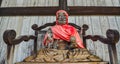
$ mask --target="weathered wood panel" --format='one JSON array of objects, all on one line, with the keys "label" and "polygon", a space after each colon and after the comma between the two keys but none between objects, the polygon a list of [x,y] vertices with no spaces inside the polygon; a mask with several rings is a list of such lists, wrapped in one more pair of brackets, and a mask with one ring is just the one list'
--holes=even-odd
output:
[{"label": "weathered wood panel", "polygon": [[[100,34],[101,36],[101,29],[100,25],[99,21],[100,23],[99,16],[93,16],[92,18],[91,16],[91,20],[92,30],[93,34]],[[96,56],[97,55],[102,58],[103,58],[103,55],[98,53],[100,53],[100,50],[102,54],[103,53],[103,49],[99,49],[102,48],[103,44],[102,46],[102,43],[98,42],[94,42],[95,47],[94,47],[96,52]]]},{"label": "weathered wood panel", "polygon": [[[3,0],[1,7],[25,7],[36,6],[58,6],[58,1],[60,0]],[[9,6],[7,6],[7,5],[8,5]]]},{"label": "weathered wood panel", "polygon": [[[103,36],[106,36],[106,32],[108,28],[109,30],[109,27],[108,20],[106,16],[103,16],[99,17],[100,22],[99,22],[101,26],[101,31]],[[107,61],[109,61],[109,54],[108,49],[108,45],[104,44],[103,46],[102,44],[103,52],[103,59]]]},{"label": "weathered wood panel", "polygon": [[[86,31],[86,34],[93,34],[92,31],[91,21],[91,17],[89,16],[83,16],[83,24],[87,24],[89,26],[89,30]],[[92,40],[87,40],[87,49],[93,54],[95,54],[95,46]]]},{"label": "weathered wood panel", "polygon": [[[1,17],[0,20],[0,52],[0,64],[4,64],[6,57],[6,45],[4,44],[2,36],[4,31],[7,29],[15,29],[17,33],[17,36],[22,35],[34,34],[34,32],[31,28],[31,25],[35,23],[35,24],[42,25],[48,22],[52,22],[55,21],[55,16],[17,16],[15,17]],[[89,25],[89,29],[86,34],[100,35],[104,35],[105,37],[106,31],[107,29],[112,28],[117,29],[120,33],[120,17],[118,16],[70,16],[69,18],[69,22],[76,23],[78,25],[88,24]],[[15,6],[26,6],[24,7],[31,6],[55,6],[59,5],[57,3],[58,0],[3,0],[2,5],[0,6],[5,7],[10,6],[8,7]],[[68,0],[69,3],[67,4],[70,6],[74,5],[77,6],[120,6],[120,0]],[[23,42],[15,47],[14,60],[13,62],[19,62],[23,60],[26,57],[32,54],[33,48],[33,41],[31,40],[28,42]],[[87,43],[88,50],[94,54],[95,54],[101,57],[103,60],[108,61],[109,61],[109,57],[108,52],[107,45],[105,45],[99,42],[93,42],[90,40],[88,40]],[[39,48],[43,47],[41,42],[42,42],[44,35],[39,35],[38,41],[42,41],[40,42],[38,42],[38,44]],[[120,40],[118,44],[117,43],[118,58],[119,64],[120,64]]]},{"label": "weathered wood panel", "polygon": [[[55,17],[39,17],[39,19],[36,15],[36,17],[30,17],[32,16],[28,17],[6,17],[8,18],[7,20],[5,16],[4,18],[2,17],[1,19],[4,19],[4,23],[3,20],[2,21],[0,26],[4,27],[2,28],[1,29],[1,37],[3,33],[3,32],[5,29],[9,29],[11,28],[16,30],[18,35],[23,35],[34,34],[33,30],[30,28],[32,24],[36,23],[40,25],[42,25],[50,21],[52,22],[56,19],[55,18]],[[92,34],[105,35],[106,30],[110,28],[113,28],[119,30],[117,27],[118,27],[119,24],[120,25],[118,21],[120,20],[115,21],[115,18],[107,17],[106,16],[102,17],[100,15],[100,19],[99,16],[88,16],[90,17],[84,16],[76,16],[74,17],[69,17],[69,22],[78,23],[81,25],[84,24],[88,24],[90,28],[87,33],[88,34]],[[30,55],[31,55],[33,48],[33,41],[29,41],[28,43],[24,42],[23,42],[15,47],[15,51],[14,62],[18,62],[23,60],[26,57]],[[109,61],[108,52],[106,45],[103,44],[99,42],[94,42],[94,43],[89,41],[87,47],[88,45],[88,48],[92,53],[97,55],[104,59],[104,60]],[[5,50],[1,52],[3,57],[0,58],[0,59],[4,59],[5,58],[3,52],[4,54],[4,52],[6,49],[6,47],[3,47],[5,48],[1,50]],[[40,38],[38,39],[39,41],[43,40],[41,38],[43,38],[43,35],[40,35]],[[1,45],[2,45],[1,47],[6,46],[2,40]],[[114,25],[112,24],[116,24],[113,22],[117,22],[117,23],[118,25]],[[41,48],[41,42],[38,43],[40,44],[39,48]],[[115,27],[110,27],[110,25],[113,26],[117,26]],[[118,51],[118,55],[119,57],[119,53]],[[54,18],[55,19],[52,19],[50,18]],[[113,18],[114,20],[114,21],[112,20]],[[116,45],[119,46],[119,44]],[[2,39],[2,37],[0,38]],[[118,47],[117,49],[119,49]],[[100,53],[101,51],[101,55]],[[93,30],[90,30],[91,29]]]},{"label": "weathered wood panel", "polygon": [[[117,46],[116,44],[117,48],[118,61],[120,64],[120,39],[118,44],[117,42]],[[120,16],[117,16],[116,19],[116,23],[120,34]]]},{"label": "weathered wood panel", "polygon": [[68,6],[120,6],[120,0],[68,0]]},{"label": "weathered wood panel", "polygon": [[0,64],[5,63],[6,54],[5,56],[6,52],[6,45],[3,41],[2,35],[3,35],[4,30],[8,29],[7,28],[8,23],[7,23],[9,19],[9,17],[2,17],[0,22],[1,22],[0,37],[0,63],[2,63]]}]

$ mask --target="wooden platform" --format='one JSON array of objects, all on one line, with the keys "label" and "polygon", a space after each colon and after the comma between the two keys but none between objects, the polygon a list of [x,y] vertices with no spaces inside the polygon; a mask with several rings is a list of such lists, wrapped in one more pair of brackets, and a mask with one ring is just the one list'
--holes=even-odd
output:
[{"label": "wooden platform", "polygon": [[15,64],[108,64],[108,62],[86,62],[74,63],[38,63],[26,62],[20,62]]}]

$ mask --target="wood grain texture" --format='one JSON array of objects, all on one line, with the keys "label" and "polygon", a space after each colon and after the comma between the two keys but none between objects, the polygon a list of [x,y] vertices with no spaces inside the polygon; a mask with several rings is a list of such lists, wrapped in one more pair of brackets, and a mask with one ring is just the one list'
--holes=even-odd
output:
[{"label": "wood grain texture", "polygon": [[[100,22],[102,35],[105,36],[106,34],[107,29],[109,29],[108,17],[104,16],[100,16],[99,18]],[[109,61],[109,56],[108,47],[105,43],[102,47],[104,52],[103,53],[103,58],[104,60]]]},{"label": "wood grain texture", "polygon": [[[6,47],[7,48],[3,41],[2,36],[4,31],[9,28],[10,29],[15,29],[18,35],[16,36],[21,35],[25,35],[30,34],[30,35],[34,34],[34,31],[29,27],[34,24],[38,24],[39,26],[44,24],[48,22],[52,22],[55,21],[55,15],[53,16],[13,16],[11,17],[7,16],[1,17],[0,24],[1,22],[0,27],[1,27],[0,30],[0,62],[1,62],[0,64],[4,63],[6,60],[5,61],[6,54],[5,56],[6,51]],[[16,0],[16,5],[15,2],[14,2],[10,4],[9,2],[13,0],[3,0],[2,4],[0,5],[3,7],[13,6],[13,5],[17,7],[17,6],[21,7],[21,6],[25,7],[34,6],[46,6],[48,5],[53,6],[51,5],[55,6],[58,6],[57,0],[50,0],[50,2],[48,2],[48,0],[44,1],[46,0]],[[83,0],[68,0],[69,2],[69,6],[76,5],[74,6],[118,6],[118,7],[120,6],[119,1],[120,0],[99,0],[101,1],[95,0],[97,1],[93,0],[84,0],[84,3]],[[26,57],[32,54],[33,47],[32,44],[33,46],[33,41],[29,41],[28,43],[24,42],[23,42],[19,45],[15,46],[14,61],[15,62],[19,62],[21,61]],[[106,30],[109,28],[113,28],[111,27],[110,27],[110,23],[113,22],[113,23],[117,21],[117,23],[113,25],[117,26],[117,27],[112,26],[119,31],[120,31],[120,17],[118,16],[112,16],[114,20],[114,21],[109,18],[107,17],[109,16],[105,16],[97,15],[99,16],[98,21],[99,19],[100,28],[102,29],[98,29],[97,27],[99,26],[95,25],[94,27],[96,27],[96,31],[96,32],[101,30],[101,35],[105,35]],[[93,34],[95,35],[95,33],[93,33],[93,27],[94,21],[92,20],[93,16],[92,16],[86,15],[88,16],[77,16],[78,19],[74,19],[77,17],[75,16],[70,16],[69,19],[70,19],[69,22],[72,22],[78,24],[79,22],[79,25],[83,25],[84,23],[89,25],[89,29],[86,34]],[[103,50],[101,54],[102,56],[103,54],[102,59],[106,61],[109,61],[108,52],[106,45],[104,45],[100,47],[98,47],[100,45],[95,45],[96,43],[100,43],[98,42],[94,42],[92,43],[90,39],[87,43],[89,43],[88,46],[89,47],[88,49],[95,54],[97,50],[95,50],[96,48],[94,47],[97,47],[101,49]],[[43,47],[42,42],[44,35],[39,35],[38,42],[39,40],[38,44],[39,48],[38,49]],[[117,47],[118,61],[119,63],[117,64],[120,64],[120,50],[119,52],[120,46],[120,40],[118,44],[117,42]],[[114,5],[111,3],[114,2],[115,2]],[[109,24],[109,20],[111,20],[110,22]],[[98,55],[100,54],[98,53],[96,54]],[[99,35],[97,32],[96,34]],[[93,4],[96,3],[98,4]],[[15,27],[14,25],[15,22]],[[112,25],[114,24],[111,24]]]},{"label": "wood grain texture", "polygon": [[[58,6],[58,1],[60,0],[3,0],[2,7],[27,7],[40,6]],[[10,6],[5,6],[3,5],[7,5],[3,3],[8,3],[9,5]]]},{"label": "wood grain texture", "polygon": [[[119,48],[120,44],[120,40],[117,45],[116,44],[117,49],[118,61],[119,63],[120,61],[120,56],[119,58],[120,54],[120,49],[119,51],[120,47]],[[120,17],[118,15],[116,18],[116,23],[120,34],[120,25],[119,27],[120,23]]]},{"label": "wood grain texture", "polygon": [[2,17],[0,22],[1,22],[0,37],[0,62],[1,64],[6,62],[5,58],[6,58],[5,52],[6,54],[7,50],[6,52],[7,49],[7,46],[5,45],[2,37],[4,30],[8,29],[7,28],[9,17]]}]

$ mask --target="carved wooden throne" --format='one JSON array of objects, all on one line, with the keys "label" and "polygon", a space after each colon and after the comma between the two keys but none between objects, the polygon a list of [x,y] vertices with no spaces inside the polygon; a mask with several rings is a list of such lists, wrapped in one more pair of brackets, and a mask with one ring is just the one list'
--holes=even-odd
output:
[{"label": "carved wooden throne", "polygon": [[[35,34],[36,35],[24,35],[17,37],[16,36],[16,32],[13,30],[6,30],[3,35],[4,42],[7,44],[7,58],[8,64],[12,64],[12,60],[13,58],[11,57],[15,55],[13,55],[14,53],[14,49],[15,45],[17,45],[23,41],[27,41],[31,39],[34,40],[34,55],[32,56],[36,57],[37,53],[37,42],[38,34],[42,32],[46,32],[41,30],[45,28],[46,28],[46,27],[55,25],[55,22],[52,23],[46,23],[46,24],[39,27],[38,26],[37,24],[32,25],[32,29],[34,30]],[[108,44],[108,48],[110,57],[110,63],[115,64],[117,64],[117,57],[116,48],[116,44],[119,40],[119,32],[117,30],[109,29],[108,29],[106,33],[106,37],[105,37],[98,35],[87,35],[85,34],[86,30],[88,30],[89,27],[87,27],[89,26],[84,24],[82,27],[84,29],[81,29],[81,27],[73,23],[68,23],[73,26],[80,31],[82,30],[83,31],[82,34],[84,45],[86,48],[86,41],[87,39],[91,39],[92,41],[96,41],[98,40],[105,44]],[[76,62],[76,64],[108,64],[108,62],[101,61],[99,62],[93,62],[89,61],[91,62]],[[45,64],[45,62],[43,63],[39,63],[25,62],[21,62],[16,64]],[[57,63],[56,61],[55,64],[61,64],[59,63],[66,64],[73,64],[71,63],[75,64],[72,62],[73,63],[67,62],[68,63],[61,62]],[[50,64],[54,64],[52,63],[47,63]]]}]

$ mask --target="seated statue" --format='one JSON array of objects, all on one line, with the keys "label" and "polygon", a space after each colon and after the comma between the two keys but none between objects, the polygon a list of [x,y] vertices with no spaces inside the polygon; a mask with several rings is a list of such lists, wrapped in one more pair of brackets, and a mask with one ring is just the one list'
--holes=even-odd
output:
[{"label": "seated statue", "polygon": [[56,25],[51,27],[47,32],[46,36],[45,34],[44,43],[46,45],[50,44],[49,43],[54,41],[54,43],[57,39],[58,43],[60,40],[63,40],[69,43],[75,40],[72,39],[75,39],[76,45],[78,48],[84,48],[83,43],[76,29],[72,26],[68,24],[68,16],[67,12],[63,10],[59,10],[58,12],[57,10],[56,17]]},{"label": "seated statue", "polygon": [[39,50],[36,57],[34,59],[34,56],[30,56],[25,59],[24,61],[29,62],[73,62],[88,61],[103,61],[100,58],[94,55],[93,55],[86,49],[85,48],[81,39],[76,29],[72,26],[68,24],[68,14],[67,12],[63,10],[59,10],[58,12],[57,10],[56,17],[56,25],[50,27],[47,32],[44,39],[44,42],[43,42],[45,46],[45,48]]}]

